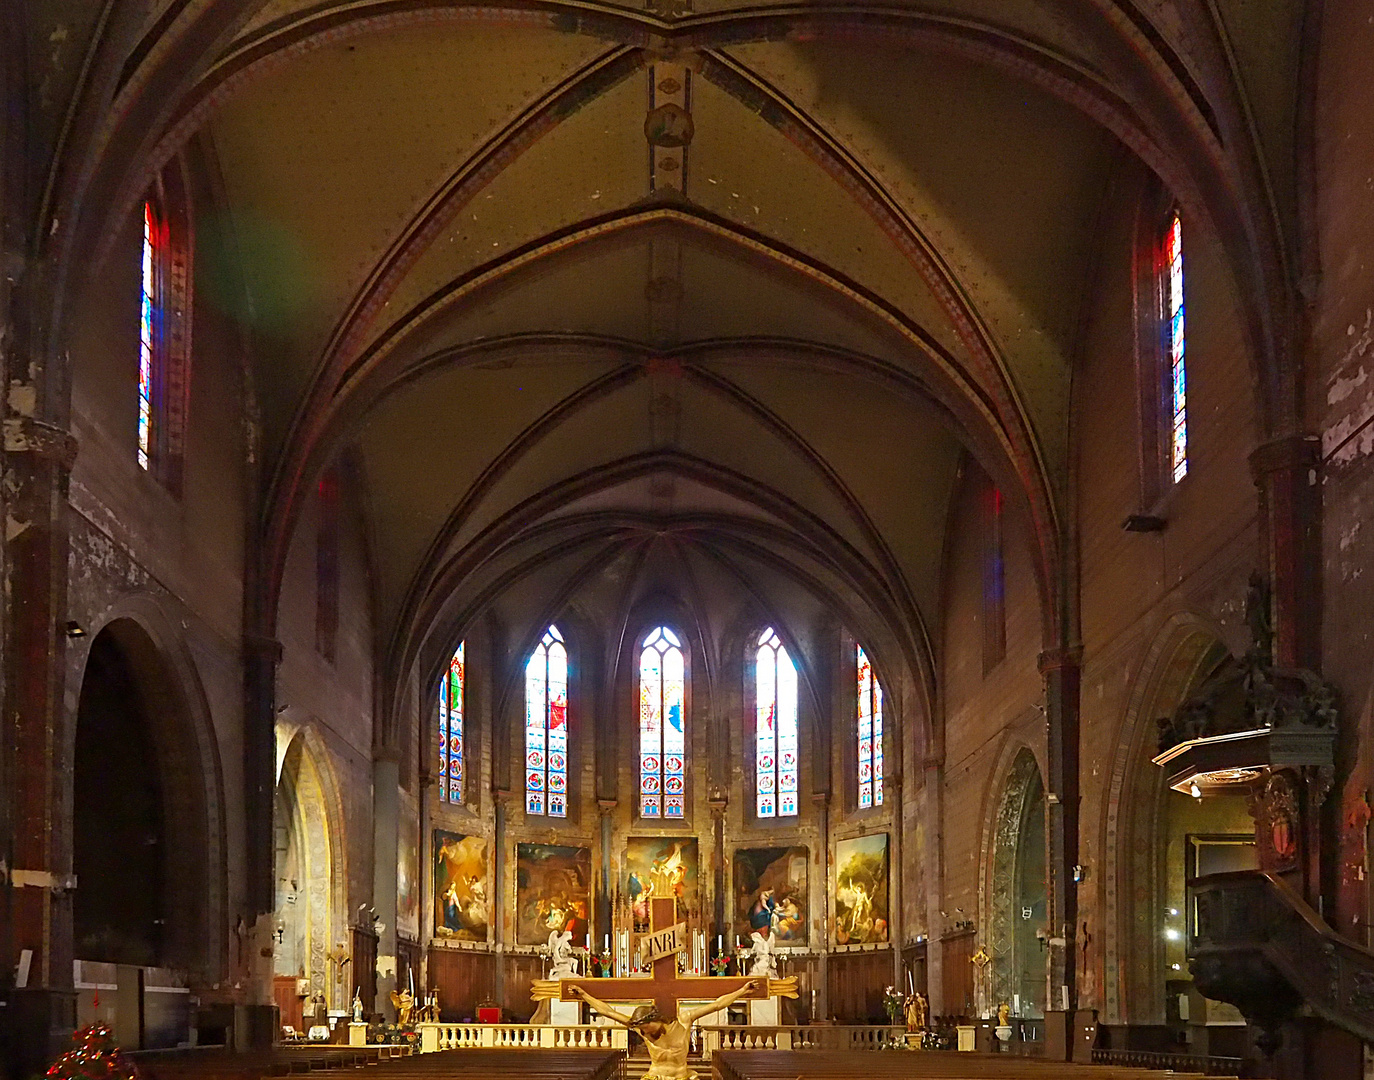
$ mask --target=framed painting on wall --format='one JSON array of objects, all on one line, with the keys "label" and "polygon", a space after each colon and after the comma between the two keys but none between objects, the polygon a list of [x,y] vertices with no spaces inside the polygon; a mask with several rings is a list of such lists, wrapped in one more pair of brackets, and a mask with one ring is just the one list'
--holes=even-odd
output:
[{"label": "framed painting on wall", "polygon": [[454,940],[487,941],[490,916],[487,885],[488,841],[483,837],[462,835],[435,829],[434,834],[434,854],[435,936]]},{"label": "framed painting on wall", "polygon": [[570,931],[572,946],[589,945],[590,914],[591,853],[588,848],[526,843],[518,843],[516,854],[516,913],[517,943],[521,945],[540,945],[546,943],[551,931]]},{"label": "framed painting on wall", "polygon": [[835,890],[834,923],[835,945],[879,943],[888,941],[889,925],[889,862],[887,833],[837,841],[835,848]]},{"label": "framed painting on wall", "polygon": [[735,934],[747,942],[754,931],[765,934],[771,929],[777,944],[798,945],[807,943],[808,897],[808,849],[804,847],[739,848],[734,853],[732,882],[735,901]]},{"label": "framed painting on wall", "polygon": [[636,933],[646,932],[650,927],[651,900],[656,897],[676,897],[677,919],[684,919],[688,913],[697,911],[699,902],[698,843],[696,838],[668,837],[629,837],[627,841],[622,870],[624,895],[629,899]]}]

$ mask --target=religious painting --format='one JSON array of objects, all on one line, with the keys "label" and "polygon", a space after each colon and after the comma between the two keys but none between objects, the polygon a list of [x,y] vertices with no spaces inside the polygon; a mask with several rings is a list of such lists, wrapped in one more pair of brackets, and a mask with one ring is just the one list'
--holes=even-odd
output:
[{"label": "religious painting", "polygon": [[808,849],[803,847],[736,849],[733,864],[736,936],[747,942],[754,931],[766,936],[771,931],[777,944],[798,945],[807,943],[808,879]]},{"label": "religious painting", "polygon": [[888,835],[884,833],[837,841],[835,849],[836,890],[834,916],[835,944],[844,945],[887,942],[889,931],[889,868]]},{"label": "religious painting", "polygon": [[487,840],[482,837],[461,835],[435,829],[434,836],[434,891],[436,907],[435,933],[438,937],[458,940],[487,941],[490,913],[487,886]]},{"label": "religious painting", "polygon": [[401,828],[398,847],[397,886],[397,929],[400,934],[412,940],[419,940],[419,837],[418,814],[404,818]]},{"label": "religious painting", "polygon": [[676,919],[681,920],[699,908],[698,846],[696,838],[658,837],[630,837],[627,841],[623,865],[623,892],[630,905],[635,933],[647,932],[651,925],[651,901],[654,897],[676,897]]},{"label": "religious painting", "polygon": [[541,945],[547,942],[551,931],[571,931],[571,945],[578,947],[588,945],[591,871],[591,853],[588,848],[526,843],[518,843],[516,857],[516,905],[517,943],[521,945]]}]

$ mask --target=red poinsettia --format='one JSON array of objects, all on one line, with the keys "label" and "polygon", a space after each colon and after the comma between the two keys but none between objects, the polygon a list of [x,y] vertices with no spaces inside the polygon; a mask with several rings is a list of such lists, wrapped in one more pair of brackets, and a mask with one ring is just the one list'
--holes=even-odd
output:
[{"label": "red poinsettia", "polygon": [[56,1060],[45,1075],[51,1080],[138,1080],[140,1074],[135,1066],[115,1045],[110,1027],[101,1023],[95,1023],[74,1033],[73,1038],[74,1048]]}]

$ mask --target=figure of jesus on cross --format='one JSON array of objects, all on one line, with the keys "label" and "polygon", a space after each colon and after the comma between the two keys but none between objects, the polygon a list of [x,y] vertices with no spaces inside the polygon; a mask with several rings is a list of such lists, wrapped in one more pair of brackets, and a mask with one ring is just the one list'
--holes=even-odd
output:
[{"label": "figure of jesus on cross", "polygon": [[[694,1022],[743,998],[763,999],[773,995],[797,997],[796,979],[720,977],[677,978],[678,954],[685,946],[684,927],[674,924],[676,901],[671,897],[652,899],[652,931],[640,939],[641,950],[652,963],[653,977],[562,979],[535,982],[532,995],[536,999],[583,1000],[603,1016],[639,1032],[645,1041],[652,1065],[642,1080],[694,1080],[695,1075],[687,1066],[690,1030]],[[605,999],[628,1000],[652,998],[654,1005],[640,1005],[630,1017],[605,1004]],[[708,1003],[678,1018],[678,1000],[705,998]]]}]

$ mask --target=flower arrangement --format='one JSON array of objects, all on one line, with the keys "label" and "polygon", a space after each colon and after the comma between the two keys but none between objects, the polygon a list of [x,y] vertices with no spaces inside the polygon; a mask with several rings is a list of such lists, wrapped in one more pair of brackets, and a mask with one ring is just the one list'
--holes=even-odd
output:
[{"label": "flower arrangement", "polygon": [[728,971],[730,963],[730,959],[725,956],[716,956],[710,960],[710,970],[713,975],[720,976],[725,975]]},{"label": "flower arrangement", "polygon": [[903,994],[893,986],[889,985],[885,988],[882,999],[884,1009],[888,1016],[891,1023],[899,1023],[904,1015],[905,999]]},{"label": "flower arrangement", "polygon": [[101,1023],[96,1023],[74,1033],[73,1038],[74,1048],[57,1059],[45,1074],[51,1080],[138,1080],[140,1075],[135,1065],[124,1056],[115,1044],[109,1027]]},{"label": "flower arrangement", "polygon": [[612,974],[613,958],[611,953],[607,951],[589,952],[588,957],[592,970],[592,974],[597,977],[607,977]]}]

